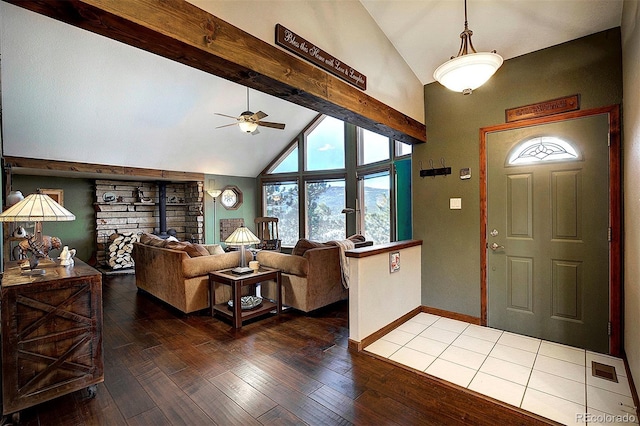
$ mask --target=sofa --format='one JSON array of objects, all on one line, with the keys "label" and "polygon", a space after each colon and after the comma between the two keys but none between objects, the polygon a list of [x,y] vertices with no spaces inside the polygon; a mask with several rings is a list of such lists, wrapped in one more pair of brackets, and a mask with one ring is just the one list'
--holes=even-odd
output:
[{"label": "sofa", "polygon": [[[136,286],[140,289],[163,301],[184,313],[190,313],[210,307],[208,273],[212,271],[235,267],[240,263],[240,251],[226,253],[219,245],[202,245],[185,242],[167,241],[153,235],[144,233],[141,237],[139,242],[134,243],[133,254],[135,265]],[[216,286],[216,301],[224,301],[230,299],[231,291],[228,286]]]},{"label": "sofa", "polygon": [[[257,253],[257,260],[264,266],[280,269],[282,273],[281,281],[283,304],[304,312],[309,312],[325,306],[348,298],[348,290],[343,284],[340,247],[333,242],[323,243],[300,239],[293,249],[291,254],[263,250]],[[274,281],[262,283],[261,296],[273,299],[276,298],[276,285]],[[358,236],[348,238],[355,242],[365,241],[363,237]]]}]

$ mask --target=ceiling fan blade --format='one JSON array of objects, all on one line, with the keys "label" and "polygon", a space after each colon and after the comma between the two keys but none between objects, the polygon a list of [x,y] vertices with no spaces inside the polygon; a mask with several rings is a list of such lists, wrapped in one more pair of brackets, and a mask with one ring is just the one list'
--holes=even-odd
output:
[{"label": "ceiling fan blade", "polygon": [[260,120],[263,118],[267,117],[268,115],[262,111],[259,111],[255,113],[249,118],[256,120]]},{"label": "ceiling fan blade", "polygon": [[260,133],[257,127],[252,133],[251,131],[251,135],[256,135]]},{"label": "ceiling fan blade", "polygon": [[220,113],[215,113],[213,114],[218,115],[229,118],[236,120],[238,120],[238,117],[228,115]]},{"label": "ceiling fan blade", "polygon": [[262,121],[258,121],[257,123],[260,127],[261,126],[278,129],[283,130],[284,130],[286,124],[269,122]]},{"label": "ceiling fan blade", "polygon": [[239,124],[237,123],[233,123],[225,125],[214,127],[217,129],[226,127],[235,126]]}]

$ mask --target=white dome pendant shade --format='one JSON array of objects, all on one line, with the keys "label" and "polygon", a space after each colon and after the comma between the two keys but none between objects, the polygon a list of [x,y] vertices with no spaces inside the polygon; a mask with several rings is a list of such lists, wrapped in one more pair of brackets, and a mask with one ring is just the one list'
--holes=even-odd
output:
[{"label": "white dome pendant shade", "polygon": [[451,90],[459,93],[468,94],[488,81],[503,63],[503,58],[496,53],[488,52],[474,53],[456,57],[439,66],[434,73],[434,78],[441,84]]},{"label": "white dome pendant shade", "polygon": [[503,58],[494,51],[477,53],[471,41],[472,31],[468,29],[467,12],[466,0],[464,1],[465,10],[465,16],[464,31],[460,34],[461,44],[458,55],[438,67],[433,74],[435,80],[452,91],[458,92],[467,95],[472,93],[472,91],[481,86],[496,72],[503,62]]}]

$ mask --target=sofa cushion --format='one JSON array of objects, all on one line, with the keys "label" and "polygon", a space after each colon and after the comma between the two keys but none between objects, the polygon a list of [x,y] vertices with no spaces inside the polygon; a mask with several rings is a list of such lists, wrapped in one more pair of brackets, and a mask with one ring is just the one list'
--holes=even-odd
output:
[{"label": "sofa cushion", "polygon": [[151,246],[158,247],[163,247],[165,241],[157,236],[152,234],[146,233],[142,233],[140,237],[140,243]]},{"label": "sofa cushion", "polygon": [[163,247],[168,249],[179,250],[185,251],[190,257],[194,257],[207,256],[211,254],[207,250],[204,246],[195,243],[185,242],[165,241]]},{"label": "sofa cushion", "polygon": [[309,272],[309,264],[308,259],[300,256],[295,256],[273,251],[264,250],[257,253],[257,259],[260,263],[262,265],[273,268],[279,269],[284,273],[295,275],[302,277],[306,277]]},{"label": "sofa cushion", "polygon": [[324,247],[328,246],[326,244],[308,240],[309,239],[302,239],[298,240],[292,251],[291,255],[303,256],[306,251],[313,248]]}]

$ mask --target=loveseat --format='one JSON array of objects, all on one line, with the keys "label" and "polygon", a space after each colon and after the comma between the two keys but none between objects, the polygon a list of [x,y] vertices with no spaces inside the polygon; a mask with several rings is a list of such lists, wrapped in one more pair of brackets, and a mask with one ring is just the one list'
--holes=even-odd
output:
[{"label": "loveseat", "polygon": [[[281,270],[283,304],[304,312],[309,312],[325,306],[348,298],[348,290],[343,283],[340,247],[331,243],[320,243],[302,239],[297,242],[291,254],[263,250],[257,253],[257,259],[261,265]],[[275,282],[262,283],[261,291],[262,297],[276,298],[276,286]],[[360,236],[349,237],[355,242],[365,240]]]},{"label": "loveseat", "polygon": [[[235,267],[240,263],[240,251],[225,253],[219,245],[208,246],[184,242],[166,241],[150,234],[142,234],[139,243],[134,243],[133,254],[135,265],[136,284],[138,288],[152,295],[185,313],[189,313],[210,307],[208,273],[212,271]],[[228,286],[217,286],[216,291],[216,299],[222,301],[230,299],[230,290]]]}]

